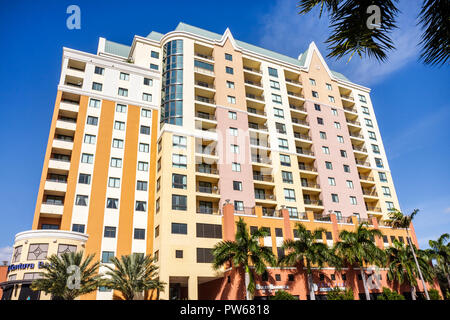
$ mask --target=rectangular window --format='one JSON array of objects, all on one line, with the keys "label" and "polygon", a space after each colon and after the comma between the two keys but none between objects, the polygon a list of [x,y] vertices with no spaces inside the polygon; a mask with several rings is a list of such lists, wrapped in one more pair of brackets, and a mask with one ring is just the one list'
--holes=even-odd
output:
[{"label": "rectangular window", "polygon": [[314,98],[318,98],[319,96],[318,92],[314,91],[312,91],[312,95]]},{"label": "rectangular window", "polygon": [[175,257],[177,258],[181,258],[179,259],[183,258],[183,250],[176,250],[175,253]]},{"label": "rectangular window", "polygon": [[284,171],[282,171],[282,177],[283,183],[287,183],[292,184],[293,182],[293,177],[292,172]]},{"label": "rectangular window", "polygon": [[229,119],[236,120],[237,118],[237,113],[232,111],[229,111],[228,114]]},{"label": "rectangular window", "polygon": [[284,192],[284,196],[286,201],[296,201],[295,194],[295,190],[293,189],[286,189],[285,187]]},{"label": "rectangular window", "polygon": [[81,224],[73,224],[72,226],[72,230],[73,232],[84,233],[85,231],[85,225]]},{"label": "rectangular window", "polygon": [[197,263],[212,263],[214,259],[212,252],[213,249],[209,248],[197,248]]},{"label": "rectangular window", "polygon": [[288,141],[287,139],[279,138],[278,141],[279,144],[278,145],[279,148],[284,150],[288,150],[289,149],[288,146]]},{"label": "rectangular window", "polygon": [[81,206],[87,206],[88,198],[88,196],[84,195],[76,195],[76,205]]},{"label": "rectangular window", "polygon": [[278,74],[277,69],[276,69],[269,67],[268,68],[268,72],[270,76],[274,77],[278,77]]},{"label": "rectangular window", "polygon": [[143,162],[139,161],[138,164],[138,171],[141,171],[148,172],[148,162]]},{"label": "rectangular window", "polygon": [[187,209],[187,196],[181,195],[172,195],[172,210],[179,210],[186,211]]},{"label": "rectangular window", "polygon": [[340,122],[334,122],[334,124],[335,128],[340,129],[341,127]]},{"label": "rectangular window", "polygon": [[146,212],[147,206],[147,202],[145,201],[136,201],[135,207],[135,211],[144,212]]},{"label": "rectangular window", "polygon": [[149,144],[141,143],[139,143],[139,150],[140,152],[149,153]]},{"label": "rectangular window", "polygon": [[366,103],[367,101],[366,102],[366,97],[364,95],[358,94],[360,102]]},{"label": "rectangular window", "polygon": [[159,59],[159,53],[155,51],[152,50],[151,53],[151,57],[154,58]]},{"label": "rectangular window", "polygon": [[114,125],[114,129],[123,131],[124,129],[125,131],[125,122],[117,121],[115,121]]},{"label": "rectangular window", "polygon": [[244,205],[243,201],[234,201],[234,209],[237,211],[243,211],[244,209]]},{"label": "rectangular window", "polygon": [[368,131],[369,134],[369,138],[373,140],[377,140],[376,137],[376,136],[375,132],[371,131]]},{"label": "rectangular window", "polygon": [[270,87],[273,89],[280,90],[280,85],[278,81],[270,80]]},{"label": "rectangular window", "polygon": [[235,83],[231,81],[227,81],[226,84],[227,82],[227,88],[234,89],[235,89]]},{"label": "rectangular window", "polygon": [[94,135],[85,134],[84,141],[84,143],[93,144],[97,143],[96,142],[96,136]]},{"label": "rectangular window", "polygon": [[318,104],[314,104],[314,107],[316,111],[321,111],[321,106]]},{"label": "rectangular window", "polygon": [[337,109],[333,108],[331,108],[332,114],[332,115],[337,116],[338,116],[338,112]]},{"label": "rectangular window", "polygon": [[147,191],[148,187],[148,183],[145,181],[137,181],[137,185],[136,190],[141,191]]},{"label": "rectangular window", "polygon": [[118,209],[118,201],[120,201],[116,198],[107,198],[107,203],[106,207],[112,209]]},{"label": "rectangular window", "polygon": [[366,126],[371,127],[373,127],[373,123],[372,122],[370,119],[365,118],[365,120],[364,118]]},{"label": "rectangular window", "polygon": [[325,161],[326,169],[332,170],[333,169],[332,164],[332,163],[327,161],[326,163]]},{"label": "rectangular window", "polygon": [[350,196],[350,204],[355,205],[357,205],[357,200],[355,196]]},{"label": "rectangular window", "polygon": [[120,178],[116,178],[110,177],[108,182],[108,186],[112,188],[120,188]]},{"label": "rectangular window", "polygon": [[309,81],[312,86],[316,86],[316,82],[315,79],[310,78]]},{"label": "rectangular window", "polygon": [[89,154],[83,153],[82,155],[81,162],[84,163],[92,164],[94,160],[94,158],[93,154]]},{"label": "rectangular window", "polygon": [[225,53],[225,59],[229,61],[230,61],[234,60],[232,59],[232,55],[227,53]]},{"label": "rectangular window", "polygon": [[227,99],[228,103],[232,104],[236,104],[236,98],[233,96],[227,96]]},{"label": "rectangular window", "polygon": [[104,237],[107,238],[115,238],[116,236],[116,227],[106,226],[105,225],[104,232]]},{"label": "rectangular window", "polygon": [[376,166],[380,168],[381,168],[385,167],[383,165],[382,159],[380,158],[375,158]]},{"label": "rectangular window", "polygon": [[122,104],[117,104],[116,107],[116,112],[122,113],[126,113],[127,109],[127,106]]},{"label": "rectangular window", "polygon": [[272,92],[272,102],[274,102],[280,104],[282,103],[282,100],[280,95],[274,94]]},{"label": "rectangular window", "polygon": [[104,68],[96,66],[94,70],[94,73],[100,75],[104,75]]},{"label": "rectangular window", "polygon": [[98,124],[98,117],[88,116],[87,119],[87,123],[88,125],[92,125],[97,126]]},{"label": "rectangular window", "polygon": [[276,122],[275,125],[276,123],[276,129],[278,133],[282,134],[286,134],[286,128],[285,124]]},{"label": "rectangular window", "polygon": [[172,157],[172,166],[176,168],[187,168],[187,158],[185,155],[177,154],[173,154]]},{"label": "rectangular window", "polygon": [[388,210],[392,210],[395,209],[394,204],[393,202],[387,201],[386,200],[386,205]]},{"label": "rectangular window", "polygon": [[328,96],[329,101],[333,103],[335,102],[335,98],[332,96]]},{"label": "rectangular window", "polygon": [[80,173],[78,183],[82,184],[86,184],[89,185],[91,181],[91,175],[89,174],[84,174]]},{"label": "rectangular window", "polygon": [[110,251],[102,251],[102,257],[101,262],[104,263],[111,263],[111,260],[114,256],[114,252]]},{"label": "rectangular window", "polygon": [[340,150],[341,157],[347,158],[347,154],[345,150]]},{"label": "rectangular window", "polygon": [[369,108],[364,106],[360,107],[362,108],[364,114],[365,114],[369,115],[370,113]]},{"label": "rectangular window", "polygon": [[172,145],[174,148],[178,148],[185,149],[187,148],[187,139],[185,136],[181,136],[175,135],[172,138]]},{"label": "rectangular window", "polygon": [[113,139],[113,148],[116,148],[123,149],[124,145],[124,141],[120,139]]},{"label": "rectangular window", "polygon": [[101,101],[96,99],[90,99],[89,103],[89,107],[98,108],[100,108],[101,104]]},{"label": "rectangular window", "polygon": [[153,86],[153,79],[145,78],[144,79],[144,83],[143,81],[144,85],[150,86]]},{"label": "rectangular window", "polygon": [[273,108],[274,112],[274,116],[278,118],[283,118],[284,120],[284,111],[281,109],[277,108]]},{"label": "rectangular window", "polygon": [[384,197],[385,196],[391,197],[391,192],[389,187],[384,187],[383,185],[382,189]]},{"label": "rectangular window", "polygon": [[111,158],[111,164],[110,162],[111,167],[120,168],[122,167],[122,159],[118,158]]},{"label": "rectangular window", "polygon": [[326,132],[322,132],[322,131],[318,134],[320,134],[320,138],[326,140],[327,138]]},{"label": "rectangular window", "polygon": [[350,167],[347,165],[343,165],[344,170],[345,171],[343,172],[350,173]]},{"label": "rectangular window", "polygon": [[227,65],[226,69],[226,73],[228,74],[232,74],[233,76],[234,72],[234,71],[232,67],[228,67]]},{"label": "rectangular window", "polygon": [[338,203],[339,202],[339,198],[337,194],[331,194],[332,202]]},{"label": "rectangular window", "polygon": [[239,163],[233,162],[232,165],[232,171],[235,172],[241,172],[241,165]]},{"label": "rectangular window", "polygon": [[328,83],[326,83],[326,88],[331,91],[332,89],[332,85]]},{"label": "rectangular window", "polygon": [[233,190],[238,191],[242,191],[242,182],[240,181],[233,181]]},{"label": "rectangular window", "polygon": [[335,178],[331,177],[328,177],[328,182],[330,186],[336,186]]},{"label": "rectangular window", "polygon": [[121,72],[120,73],[120,80],[129,81],[129,74]]},{"label": "rectangular window", "polygon": [[196,226],[196,237],[203,238],[208,238],[221,239],[222,237],[222,225],[218,224],[211,224],[197,223]]},{"label": "rectangular window", "polygon": [[289,156],[288,155],[280,154],[280,164],[283,166],[291,166],[291,161]]},{"label": "rectangular window", "polygon": [[158,70],[159,68],[160,67],[156,64],[150,64],[150,69],[154,70]]},{"label": "rectangular window", "polygon": [[317,117],[317,123],[321,125],[323,125],[324,124],[323,119],[324,118]]},{"label": "rectangular window", "polygon": [[379,178],[381,182],[386,182],[388,181],[387,176],[385,172],[379,172]]},{"label": "rectangular window", "polygon": [[142,100],[144,101],[151,102],[152,100],[152,94],[144,93],[142,95]]},{"label": "rectangular window", "polygon": [[378,146],[378,145],[373,144],[371,145],[372,147],[372,151],[375,153],[380,154],[380,150]]},{"label": "rectangular window", "polygon": [[324,154],[330,154],[329,148],[326,146],[322,146],[322,150]]},{"label": "rectangular window", "polygon": [[230,127],[229,130],[230,135],[233,136],[238,136],[238,129],[236,128]]},{"label": "rectangular window", "polygon": [[139,240],[145,240],[145,229],[143,229],[135,228],[134,231],[134,239]]},{"label": "rectangular window", "polygon": [[172,223],[171,226],[171,233],[174,234],[182,234],[187,235],[187,224],[181,223]]},{"label": "rectangular window", "polygon": [[349,189],[354,189],[353,181],[349,180],[346,180],[346,184]]},{"label": "rectangular window", "polygon": [[92,90],[101,91],[102,91],[102,85],[101,83],[93,82],[92,85]]},{"label": "rectangular window", "polygon": [[234,144],[231,144],[230,147],[230,151],[233,153],[238,154],[239,152],[239,146]]},{"label": "rectangular window", "polygon": [[178,189],[187,189],[187,177],[186,175],[176,174],[172,174],[172,187]]},{"label": "rectangular window", "polygon": [[128,89],[122,88],[118,88],[118,95],[121,96],[127,97],[128,95]]},{"label": "rectangular window", "polygon": [[150,127],[146,126],[142,126],[141,124],[140,128],[140,132],[141,134],[150,135]]}]

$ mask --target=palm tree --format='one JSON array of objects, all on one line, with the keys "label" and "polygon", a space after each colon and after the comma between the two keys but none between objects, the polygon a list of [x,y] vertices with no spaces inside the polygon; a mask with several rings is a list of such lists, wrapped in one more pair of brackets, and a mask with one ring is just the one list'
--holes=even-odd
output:
[{"label": "palm tree", "polygon": [[267,270],[266,264],[276,265],[276,259],[271,249],[260,245],[259,240],[264,237],[270,234],[262,228],[255,230],[250,236],[246,224],[241,217],[236,224],[237,228],[235,236],[235,241],[222,241],[216,244],[213,249],[213,253],[214,259],[213,264],[213,268],[217,270],[227,263],[231,262],[233,267],[243,268],[245,272],[245,277],[246,299],[251,300],[253,296],[255,289],[254,277],[252,272],[250,266],[254,267],[256,274],[261,275]]},{"label": "palm tree", "polygon": [[34,280],[31,287],[34,291],[39,290],[52,295],[51,297],[66,300],[73,300],[82,295],[87,294],[96,290],[100,283],[100,276],[98,273],[99,262],[93,263],[94,254],[90,255],[83,259],[83,251],[78,252],[71,252],[58,255],[53,255],[47,258],[48,263],[43,266],[44,271],[41,275],[41,278]]},{"label": "palm tree", "polygon": [[[416,300],[416,288],[417,284],[418,270],[413,258],[412,251],[399,241],[395,240],[392,247],[386,248],[386,253],[388,270],[387,277],[389,281],[396,281],[400,284],[406,282],[410,284],[411,288],[411,295],[413,300]],[[421,250],[417,250],[414,246],[414,249],[418,257],[418,261],[426,277],[430,280],[432,280],[432,269],[425,252]]]},{"label": "palm tree", "polygon": [[148,255],[134,253],[130,255],[124,255],[119,259],[116,257],[112,257],[110,261],[114,266],[104,265],[110,270],[105,273],[109,278],[104,279],[104,285],[109,288],[121,292],[125,300],[132,300],[145,291],[150,290],[157,290],[159,296],[159,291],[164,291],[164,286],[167,284],[158,280],[158,267],[154,265],[155,259]]},{"label": "palm tree", "polygon": [[384,251],[376,246],[374,242],[375,237],[381,237],[382,233],[376,229],[367,229],[367,223],[363,223],[358,225],[357,229],[354,232],[345,230],[339,233],[340,240],[336,244],[334,248],[335,252],[342,260],[346,265],[355,266],[359,268],[367,300],[370,300],[370,294],[368,289],[366,276],[363,270],[364,265],[373,264],[381,266],[384,261]]},{"label": "palm tree", "polygon": [[[446,233],[440,236],[437,241],[431,240],[429,241],[429,245],[431,249],[426,250],[428,254],[431,258],[436,260],[439,270],[442,270],[443,275],[447,278],[448,287],[450,288],[450,240],[450,234]],[[446,240],[448,242],[445,244]]]},{"label": "palm tree", "polygon": [[389,214],[389,219],[385,222],[393,228],[405,229],[407,236],[407,241],[411,249],[413,256],[415,262],[418,270],[419,276],[423,285],[427,301],[430,300],[426,284],[423,278],[422,272],[416,256],[414,248],[410,238],[408,229],[410,226],[412,221],[416,215],[420,210],[416,209],[409,215],[405,215],[399,211],[393,208]]},{"label": "palm tree", "polygon": [[[328,13],[330,20],[331,34],[326,41],[330,50],[329,57],[341,58],[345,55],[351,54],[350,59],[356,52],[361,58],[363,54],[374,58],[379,61],[386,61],[388,51],[396,48],[389,34],[396,28],[396,19],[399,11],[394,0],[299,0],[298,4],[299,14],[307,14],[317,6],[320,6],[319,19],[324,12]],[[434,65],[446,65],[449,57],[450,37],[450,21],[448,17],[449,4],[448,0],[424,0],[419,15],[419,23],[423,31],[419,44],[422,48],[420,58],[425,64]],[[379,21],[373,20],[378,8]]]},{"label": "palm tree", "polygon": [[334,262],[333,255],[330,249],[323,243],[319,242],[315,239],[320,239],[326,230],[322,228],[313,231],[307,230],[303,224],[297,222],[296,229],[298,233],[298,240],[285,240],[282,247],[289,252],[279,261],[284,265],[292,265],[299,264],[306,267],[310,296],[311,300],[315,300],[315,295],[313,286],[312,265],[316,265],[321,268],[327,263]]}]

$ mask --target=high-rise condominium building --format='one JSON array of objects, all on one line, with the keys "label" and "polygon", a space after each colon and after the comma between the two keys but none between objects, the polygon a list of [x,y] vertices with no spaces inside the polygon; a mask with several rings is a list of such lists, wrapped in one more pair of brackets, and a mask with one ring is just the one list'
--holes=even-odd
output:
[{"label": "high-rise condominium building", "polygon": [[[211,266],[213,245],[224,239],[233,241],[236,221],[242,217],[249,228],[264,227],[271,233],[261,241],[278,256],[283,255],[283,239],[296,239],[295,226],[299,221],[311,229],[322,227],[327,231],[320,240],[332,246],[341,230],[352,230],[362,221],[382,230],[384,237],[375,241],[381,247],[389,246],[395,238],[406,242],[405,232],[387,227],[383,222],[391,208],[400,208],[368,88],[354,83],[338,72],[330,70],[314,43],[296,59],[234,39],[228,28],[223,35],[180,23],[175,30],[166,34],[151,32],[147,37],[135,36],[130,47],[100,38],[96,55],[64,47],[61,74],[38,195],[32,231],[17,234],[5,294],[9,299],[49,297],[29,290],[29,283],[38,276],[39,263],[50,254],[81,250],[93,254],[105,264],[111,257],[134,253],[150,254],[156,256],[160,279],[168,284],[160,298],[218,299],[244,298],[246,292],[241,290],[242,272],[233,268],[214,271]],[[305,300],[309,294],[303,271],[294,267],[270,268],[268,274],[256,277],[256,297],[263,298],[278,289],[283,289]],[[357,271],[326,268],[314,274],[316,295],[320,297],[332,286],[352,287],[356,294],[365,294]],[[113,299],[114,292],[101,289],[83,298],[91,299]],[[376,278],[388,287],[382,270]],[[415,233],[410,229],[412,240],[416,242]],[[367,275],[374,273],[368,266]]]}]

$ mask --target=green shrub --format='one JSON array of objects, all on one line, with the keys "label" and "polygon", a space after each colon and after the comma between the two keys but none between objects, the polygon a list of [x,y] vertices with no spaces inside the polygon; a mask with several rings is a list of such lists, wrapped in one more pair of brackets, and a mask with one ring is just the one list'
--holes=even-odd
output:
[{"label": "green shrub", "polygon": [[377,300],[405,300],[405,297],[402,295],[394,291],[391,291],[389,288],[383,287],[383,291],[381,295],[379,296],[378,296]]},{"label": "green shrub", "polygon": [[345,291],[340,289],[337,287],[336,287],[332,289],[332,290],[328,292],[327,296],[327,300],[354,300],[354,294],[352,289],[346,289]]},{"label": "green shrub", "polygon": [[269,299],[272,300],[298,300],[298,299],[289,293],[283,290],[278,290],[275,294],[275,295],[270,297]]},{"label": "green shrub", "polygon": [[430,300],[441,300],[442,297],[440,295],[438,290],[434,289],[430,289],[428,292],[429,294]]}]

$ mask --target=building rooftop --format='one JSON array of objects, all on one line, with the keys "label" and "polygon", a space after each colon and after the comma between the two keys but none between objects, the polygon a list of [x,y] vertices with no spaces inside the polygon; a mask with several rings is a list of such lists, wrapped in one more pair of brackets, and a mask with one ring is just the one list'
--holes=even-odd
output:
[{"label": "building rooftop", "polygon": [[[275,59],[279,60],[301,67],[305,67],[306,58],[308,51],[307,50],[300,55],[298,59],[272,51],[264,48],[241,41],[236,40],[236,44],[240,47],[246,50]],[[198,36],[217,41],[222,40],[222,35],[181,22],[180,22],[174,31],[182,31],[194,34]],[[105,48],[105,52],[127,58],[129,54],[131,47],[118,43],[106,40]],[[164,34],[158,32],[152,31],[145,37],[149,39],[160,42]],[[335,71],[331,71],[336,78],[346,81],[351,81],[342,74]]]}]

